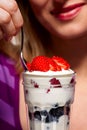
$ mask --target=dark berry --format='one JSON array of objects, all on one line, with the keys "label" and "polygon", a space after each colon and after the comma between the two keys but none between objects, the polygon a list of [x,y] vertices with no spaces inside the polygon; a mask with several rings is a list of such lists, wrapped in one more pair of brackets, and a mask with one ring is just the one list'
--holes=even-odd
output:
[{"label": "dark berry", "polygon": [[48,114],[49,113],[45,110],[44,110],[42,111],[41,112],[41,116],[47,116]]},{"label": "dark berry", "polygon": [[59,106],[57,102],[56,104],[53,105],[54,108],[57,108]]},{"label": "dark berry", "polygon": [[70,106],[67,106],[66,109],[66,115],[69,115],[70,111]]},{"label": "dark berry", "polygon": [[75,83],[75,77],[72,77],[71,81],[70,82],[71,84]]},{"label": "dark berry", "polygon": [[34,105],[34,109],[37,109],[39,107],[35,106]]},{"label": "dark berry", "polygon": [[50,81],[51,84],[53,85],[60,84],[60,81],[55,78],[52,78]]},{"label": "dark berry", "polygon": [[34,86],[35,88],[39,88],[39,85],[38,84],[34,84]]},{"label": "dark berry", "polygon": [[34,114],[34,118],[35,118],[39,120],[41,120],[41,115],[39,111],[35,111]]},{"label": "dark berry", "polygon": [[58,120],[60,116],[64,115],[64,107],[58,107],[56,108],[52,108],[49,113],[53,118],[53,119],[57,119]]},{"label": "dark berry", "polygon": [[46,93],[49,93],[50,92],[50,88],[49,90],[48,88]]},{"label": "dark berry", "polygon": [[52,118],[50,114],[48,114],[45,120],[46,123],[48,123],[52,122]]},{"label": "dark berry", "polygon": [[28,90],[25,90],[25,93],[28,94]]},{"label": "dark berry", "polygon": [[71,104],[71,100],[69,100],[66,102],[66,106],[69,106]]},{"label": "dark berry", "polygon": [[69,121],[68,120],[67,125],[69,125]]}]

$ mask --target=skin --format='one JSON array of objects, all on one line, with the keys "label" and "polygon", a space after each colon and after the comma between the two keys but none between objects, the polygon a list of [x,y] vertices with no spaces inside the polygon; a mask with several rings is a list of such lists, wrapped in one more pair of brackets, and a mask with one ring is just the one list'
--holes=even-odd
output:
[{"label": "skin", "polygon": [[15,0],[0,0],[0,39],[6,38],[4,39],[8,40],[9,39],[13,36],[17,34],[17,33],[20,29],[20,28],[23,24],[23,19],[17,4]]},{"label": "skin", "polygon": [[[59,36],[65,39],[66,38],[73,38],[83,34],[83,32],[87,32],[87,15],[86,17],[87,9],[87,1],[85,0],[72,0],[74,1],[68,0],[67,1],[61,0],[63,1],[59,0],[42,0],[44,1],[40,0],[29,0],[31,4],[33,10],[37,18],[44,27],[50,32],[54,35]],[[51,14],[51,11],[54,9],[59,10],[60,6],[65,7],[66,7],[73,4],[78,3],[82,3],[80,2],[84,2],[86,3],[84,7],[81,10],[79,14],[75,18],[68,21],[62,21],[57,18],[53,17],[55,16]]]}]

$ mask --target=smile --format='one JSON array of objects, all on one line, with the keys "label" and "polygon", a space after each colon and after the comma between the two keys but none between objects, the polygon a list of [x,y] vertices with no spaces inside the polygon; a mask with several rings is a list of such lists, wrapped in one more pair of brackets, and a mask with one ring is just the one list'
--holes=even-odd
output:
[{"label": "smile", "polygon": [[57,18],[62,21],[65,21],[70,20],[76,17],[82,8],[85,4],[86,3],[79,3],[77,4],[71,5],[67,7],[63,8],[62,8],[59,10],[54,10],[50,13],[53,15]]}]

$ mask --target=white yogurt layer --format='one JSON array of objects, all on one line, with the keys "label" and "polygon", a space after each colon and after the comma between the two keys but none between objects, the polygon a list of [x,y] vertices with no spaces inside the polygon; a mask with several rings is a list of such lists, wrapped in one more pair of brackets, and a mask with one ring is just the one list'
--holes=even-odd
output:
[{"label": "white yogurt layer", "polygon": [[45,89],[32,88],[28,89],[27,85],[26,88],[28,91],[28,93],[26,95],[26,100],[28,105],[31,104],[33,105],[31,106],[37,106],[41,108],[42,109],[50,106],[50,107],[55,104],[58,104],[59,106],[63,106],[68,102],[70,101],[71,103],[73,102],[74,94],[74,87],[66,88],[59,88],[55,89],[57,88],[50,89],[50,90],[47,94],[47,90]]}]

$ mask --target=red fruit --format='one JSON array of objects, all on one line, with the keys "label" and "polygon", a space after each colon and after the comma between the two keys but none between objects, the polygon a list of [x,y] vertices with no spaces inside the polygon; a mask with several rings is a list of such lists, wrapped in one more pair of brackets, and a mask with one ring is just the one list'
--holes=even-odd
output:
[{"label": "red fruit", "polygon": [[26,64],[29,71],[32,70],[30,69],[31,65],[32,64],[28,63]]},{"label": "red fruit", "polygon": [[66,70],[70,68],[70,65],[66,62],[68,61],[66,61],[62,58],[57,56],[53,56],[52,58],[55,63],[59,66],[62,68],[60,69],[65,69]]},{"label": "red fruit", "polygon": [[41,71],[45,72],[49,70],[49,65],[47,59],[47,57],[43,56],[38,56],[34,58],[32,62],[30,67],[31,71]]},{"label": "red fruit", "polygon": [[49,90],[48,88],[46,93],[49,93],[50,92],[50,88]]},{"label": "red fruit", "polygon": [[53,71],[60,71],[61,69],[65,69],[66,70],[70,68],[70,66],[63,58],[56,56],[51,57],[53,58],[49,58],[45,56],[38,56],[36,57],[35,57],[31,63],[27,63],[27,68],[28,66],[29,71],[41,71],[45,72],[50,70]]},{"label": "red fruit", "polygon": [[49,70],[53,71],[57,71],[59,68],[59,72],[61,70],[60,66],[57,65],[52,59],[53,58],[48,58],[47,61],[48,59],[49,66]]},{"label": "red fruit", "polygon": [[54,78],[53,78],[48,82],[52,83],[50,84],[53,85],[54,88],[57,88],[62,87],[60,81],[58,79]]}]

